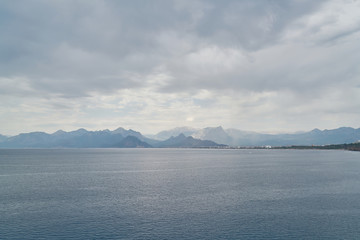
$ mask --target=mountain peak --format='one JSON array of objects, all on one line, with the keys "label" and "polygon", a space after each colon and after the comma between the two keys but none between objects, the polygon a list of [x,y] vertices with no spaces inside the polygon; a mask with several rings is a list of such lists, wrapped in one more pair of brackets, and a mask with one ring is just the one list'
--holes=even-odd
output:
[{"label": "mountain peak", "polygon": [[72,131],[72,133],[83,134],[87,133],[88,131],[87,130],[83,128],[79,128],[78,130]]},{"label": "mountain peak", "polygon": [[129,129],[128,132],[134,134],[139,134],[141,133],[132,129]]},{"label": "mountain peak", "polygon": [[221,127],[223,126],[218,126],[216,127],[207,127],[203,129],[205,130],[225,130]]},{"label": "mountain peak", "polygon": [[176,137],[174,138],[186,138],[186,136],[182,133],[180,134]]},{"label": "mountain peak", "polygon": [[191,136],[187,136],[187,137],[182,133],[175,137],[173,136],[166,140],[159,143],[157,146],[162,147],[173,147],[177,148],[190,147],[190,148],[197,147],[216,147],[223,146],[225,145],[218,144],[212,141],[206,140],[202,140],[194,138]]},{"label": "mountain peak", "polygon": [[314,129],[310,132],[314,133],[318,133],[322,131],[321,130],[317,128]]},{"label": "mountain peak", "polygon": [[118,127],[118,128],[112,131],[112,133],[116,134],[119,133],[121,134],[122,133],[126,131],[124,128],[120,127]]},{"label": "mountain peak", "polygon": [[166,130],[162,131],[155,135],[153,137],[158,140],[165,140],[171,137],[174,137],[180,135],[178,134],[183,134],[186,136],[192,135],[193,134],[198,131],[197,129],[189,127],[178,127],[168,130]]},{"label": "mountain peak", "polygon": [[87,130],[83,128],[79,128],[78,130],[72,131],[75,132],[87,132]]},{"label": "mountain peak", "polygon": [[222,127],[223,126],[220,126],[216,127],[209,127],[205,128],[198,132],[192,135],[194,138],[198,138],[204,140],[211,140],[215,142],[225,144],[229,144],[231,141],[232,140],[230,136],[226,133]]},{"label": "mountain peak", "polygon": [[66,132],[62,130],[59,130],[55,132],[51,135],[62,135],[66,133]]}]

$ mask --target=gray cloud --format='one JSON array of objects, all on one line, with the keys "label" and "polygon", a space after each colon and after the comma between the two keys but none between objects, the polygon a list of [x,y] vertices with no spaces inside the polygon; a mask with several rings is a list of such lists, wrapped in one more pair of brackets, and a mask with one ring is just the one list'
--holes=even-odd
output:
[{"label": "gray cloud", "polygon": [[[289,120],[293,115],[288,115],[279,109],[290,107],[286,103],[301,105],[298,109],[299,113],[312,109],[314,102],[319,103],[318,109],[326,105],[326,100],[335,89],[339,96],[352,91],[351,97],[331,99],[339,109],[330,109],[326,106],[327,112],[340,111],[346,104],[349,112],[357,106],[355,97],[359,90],[359,77],[360,47],[358,43],[360,32],[359,1],[308,1],[235,0],[219,1],[205,0],[187,1],[173,0],[137,1],[93,0],[66,1],[22,0],[16,1],[1,1],[0,6],[0,93],[2,114],[7,114],[9,107],[4,104],[13,101],[12,108],[14,112],[24,111],[24,102],[31,102],[42,106],[32,110],[46,114],[49,109],[75,109],[80,114],[66,120],[69,126],[80,125],[75,121],[87,122],[81,116],[86,115],[89,120],[94,114],[108,116],[103,111],[119,111],[119,115],[109,114],[111,125],[121,124],[114,119],[121,117],[129,123],[134,121],[135,116],[145,122],[163,118],[167,111],[179,118],[174,109],[178,109],[188,119],[200,119],[200,114],[222,108],[233,101],[240,101],[236,109],[228,109],[229,119],[233,116],[239,117],[245,111],[249,113],[248,119],[260,117],[259,112],[270,109]],[[209,124],[222,124],[215,114]],[[228,125],[234,127],[241,122],[234,120],[228,120]],[[250,97],[249,102],[242,102],[238,96]],[[43,116],[43,123],[49,124],[52,118]],[[96,105],[95,113],[90,112],[91,104]],[[20,113],[11,113],[15,121]],[[167,122],[181,123],[168,118]],[[210,96],[202,97],[204,90]],[[251,99],[254,93],[260,99]],[[71,103],[75,97],[78,104]],[[30,113],[26,117],[36,117]],[[230,97],[221,100],[224,95]]]},{"label": "gray cloud", "polygon": [[[275,42],[284,27],[298,17],[308,13],[318,7],[319,3],[303,2],[286,3],[269,1],[226,1],[222,2],[214,1],[195,2],[185,1],[75,1],[48,1],[35,0],[31,1],[2,2],[2,19],[1,29],[4,37],[0,42],[0,47],[2,51],[0,69],[4,77],[27,76],[33,88],[69,95],[82,95],[89,91],[104,91],[141,86],[145,82],[127,75],[148,75],[157,67],[175,58],[182,60],[184,54],[189,54],[205,44],[235,47],[235,49],[258,49]],[[173,37],[180,37],[189,46],[185,49],[173,44],[169,50],[162,45],[171,44],[159,40],[159,36],[173,33]],[[206,87],[206,81],[199,81]],[[226,71],[223,76],[228,77]]]},{"label": "gray cloud", "polygon": [[213,6],[209,12],[202,18],[197,27],[197,32],[206,39],[210,39],[216,44],[222,43],[231,46],[254,50],[276,43],[283,30],[295,20],[302,16],[310,13],[318,8],[325,1],[272,1],[264,0],[262,1],[224,1],[226,2],[213,1]]}]

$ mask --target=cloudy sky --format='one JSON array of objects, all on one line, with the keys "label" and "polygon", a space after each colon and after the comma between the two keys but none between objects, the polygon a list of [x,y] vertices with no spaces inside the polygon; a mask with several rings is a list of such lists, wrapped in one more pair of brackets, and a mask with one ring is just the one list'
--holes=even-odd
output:
[{"label": "cloudy sky", "polygon": [[74,0],[29,0],[7,1],[0,1],[0,133],[10,135],[22,132],[41,131],[52,132],[61,129],[69,131],[84,127],[89,130],[112,129],[119,127],[129,128],[146,133],[155,133],[162,130],[180,126],[204,127],[217,126],[263,132],[294,132],[316,128],[329,129],[344,126],[360,128],[360,0],[322,1],[304,0],[300,1],[206,0],[154,0],[150,1]]}]

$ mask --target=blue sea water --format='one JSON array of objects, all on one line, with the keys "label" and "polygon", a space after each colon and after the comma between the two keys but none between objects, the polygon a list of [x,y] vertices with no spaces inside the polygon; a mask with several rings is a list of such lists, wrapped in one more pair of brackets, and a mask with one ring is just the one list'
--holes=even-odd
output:
[{"label": "blue sea water", "polygon": [[33,149],[11,150],[1,149],[0,154],[0,239],[360,239],[360,153],[347,151],[275,150],[220,150],[198,149]]}]

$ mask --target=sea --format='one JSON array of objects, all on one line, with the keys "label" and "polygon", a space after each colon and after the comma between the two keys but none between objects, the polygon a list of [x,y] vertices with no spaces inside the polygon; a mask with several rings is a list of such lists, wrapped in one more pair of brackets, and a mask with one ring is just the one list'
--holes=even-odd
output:
[{"label": "sea", "polygon": [[360,152],[324,150],[297,150],[209,149],[0,149],[0,239],[360,239]]}]

